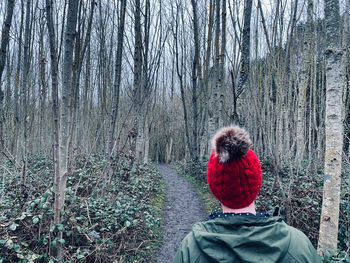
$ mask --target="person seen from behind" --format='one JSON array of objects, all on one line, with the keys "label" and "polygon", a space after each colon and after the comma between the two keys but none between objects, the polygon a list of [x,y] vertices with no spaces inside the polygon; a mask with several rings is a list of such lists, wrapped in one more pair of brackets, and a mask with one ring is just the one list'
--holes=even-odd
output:
[{"label": "person seen from behind", "polygon": [[208,162],[207,179],[210,191],[220,202],[222,207],[222,212],[215,212],[210,215],[208,221],[196,223],[189,234],[183,240],[172,263],[199,263],[214,262],[227,263],[231,262],[268,263],[272,262],[315,263],[322,262],[308,238],[300,231],[288,225],[278,216],[270,216],[265,213],[256,213],[255,202],[262,185],[262,174],[260,162],[255,154],[250,148],[252,144],[248,134],[244,129],[237,126],[231,126],[219,130],[213,138],[213,151]]}]

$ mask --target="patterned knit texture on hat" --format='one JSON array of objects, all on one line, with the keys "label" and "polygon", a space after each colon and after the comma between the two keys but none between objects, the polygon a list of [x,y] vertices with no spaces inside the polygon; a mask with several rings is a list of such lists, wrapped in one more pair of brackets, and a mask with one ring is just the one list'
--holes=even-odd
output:
[{"label": "patterned knit texture on hat", "polygon": [[237,126],[231,126],[222,129],[217,132],[213,139],[213,150],[208,163],[207,178],[210,190],[215,197],[224,205],[230,208],[235,209],[243,208],[249,206],[257,197],[262,184],[262,174],[260,162],[254,152],[250,149],[251,141],[247,132],[243,129]]}]

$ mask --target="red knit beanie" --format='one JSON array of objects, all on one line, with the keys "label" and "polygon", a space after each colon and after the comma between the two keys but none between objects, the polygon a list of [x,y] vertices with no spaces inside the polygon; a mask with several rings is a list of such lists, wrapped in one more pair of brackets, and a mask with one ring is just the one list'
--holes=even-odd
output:
[{"label": "red knit beanie", "polygon": [[243,208],[249,206],[257,197],[262,184],[262,174],[260,162],[254,152],[250,149],[251,141],[247,132],[243,129],[237,126],[232,126],[221,129],[217,132],[213,139],[213,144],[214,150],[211,155],[208,163],[207,178],[210,190],[215,197],[224,205],[230,208],[235,209]]}]

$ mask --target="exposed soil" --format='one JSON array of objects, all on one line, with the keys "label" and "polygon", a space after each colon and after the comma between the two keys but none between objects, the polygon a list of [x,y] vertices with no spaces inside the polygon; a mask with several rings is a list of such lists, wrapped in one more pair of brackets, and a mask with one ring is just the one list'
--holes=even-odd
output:
[{"label": "exposed soil", "polygon": [[193,224],[199,221],[204,221],[207,217],[203,205],[195,190],[190,183],[173,169],[166,165],[158,165],[157,167],[163,178],[166,186],[166,200],[164,208],[163,235],[163,241],[157,255],[157,263],[163,263],[172,262],[176,252],[182,240],[191,229]]}]

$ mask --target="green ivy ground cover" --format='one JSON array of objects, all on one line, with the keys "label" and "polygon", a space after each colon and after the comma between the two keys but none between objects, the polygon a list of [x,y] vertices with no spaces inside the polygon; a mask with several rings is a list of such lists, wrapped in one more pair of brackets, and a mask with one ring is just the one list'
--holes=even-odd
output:
[{"label": "green ivy ground cover", "polygon": [[[52,186],[52,162],[41,155],[29,157],[28,164],[27,184],[22,186],[18,184],[20,175],[10,164],[6,164],[8,173],[2,174],[0,190],[0,262],[55,262],[54,258],[50,257],[50,250],[59,245],[64,246],[64,262],[148,262],[153,255],[160,239],[161,210],[165,189],[161,177],[153,166],[143,165],[130,169],[128,159],[121,159],[113,168],[115,173],[106,193],[102,196],[102,172],[105,166],[105,160],[99,156],[87,159],[83,156],[76,157],[67,182],[65,210],[62,214],[62,224],[52,225],[53,217],[53,204],[54,194]],[[54,238],[54,231],[62,232],[62,238]]]}]

